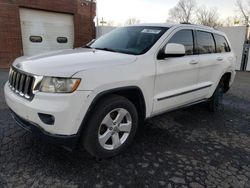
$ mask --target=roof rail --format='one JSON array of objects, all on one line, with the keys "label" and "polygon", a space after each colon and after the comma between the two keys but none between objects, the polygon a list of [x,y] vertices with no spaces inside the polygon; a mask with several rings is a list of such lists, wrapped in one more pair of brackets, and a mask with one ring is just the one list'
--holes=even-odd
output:
[{"label": "roof rail", "polygon": [[180,22],[180,24],[190,24],[191,25],[193,23],[187,22]]},{"label": "roof rail", "polygon": [[212,27],[211,27],[204,25],[199,24],[195,24],[187,22],[180,22],[180,24],[184,24],[196,26],[206,28],[217,30],[219,29]]}]

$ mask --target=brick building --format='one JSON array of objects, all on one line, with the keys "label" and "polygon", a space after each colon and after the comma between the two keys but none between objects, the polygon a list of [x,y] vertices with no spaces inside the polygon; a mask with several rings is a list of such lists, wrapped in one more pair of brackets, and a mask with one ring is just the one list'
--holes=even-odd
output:
[{"label": "brick building", "polygon": [[57,49],[61,49],[81,46],[85,44],[95,37],[95,26],[93,20],[96,14],[96,3],[92,0],[0,0],[0,68],[8,68],[15,58],[24,55],[31,55],[45,51],[49,51]]}]

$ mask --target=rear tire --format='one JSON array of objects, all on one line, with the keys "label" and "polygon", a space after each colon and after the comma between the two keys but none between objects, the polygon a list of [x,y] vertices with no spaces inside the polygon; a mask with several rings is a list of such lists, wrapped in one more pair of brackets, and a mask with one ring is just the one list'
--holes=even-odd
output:
[{"label": "rear tire", "polygon": [[209,111],[213,112],[217,112],[223,110],[224,108],[223,103],[224,91],[223,78],[218,85],[212,97],[209,99],[208,106]]},{"label": "rear tire", "polygon": [[137,130],[138,126],[138,114],[136,108],[132,102],[125,98],[121,96],[116,95],[112,95],[102,99],[101,101],[96,104],[88,121],[87,122],[82,139],[82,143],[85,149],[93,156],[97,158],[108,158],[117,155],[126,149],[130,145],[133,140]]}]

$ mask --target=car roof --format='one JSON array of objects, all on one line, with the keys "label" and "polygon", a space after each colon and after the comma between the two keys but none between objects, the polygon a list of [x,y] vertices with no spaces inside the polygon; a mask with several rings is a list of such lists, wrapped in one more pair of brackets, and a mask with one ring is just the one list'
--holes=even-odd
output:
[{"label": "car roof", "polygon": [[215,33],[216,34],[225,35],[224,33],[218,30],[217,30],[214,28],[202,25],[186,23],[175,24],[165,23],[140,23],[142,24],[131,25],[134,26],[139,26],[156,27],[164,27],[169,28],[176,27],[174,28],[183,27],[188,27],[199,30]]},{"label": "car roof", "polygon": [[156,27],[165,27],[169,28],[173,26],[174,26],[174,24],[162,23],[139,23],[141,24],[130,25],[133,26],[141,26]]}]

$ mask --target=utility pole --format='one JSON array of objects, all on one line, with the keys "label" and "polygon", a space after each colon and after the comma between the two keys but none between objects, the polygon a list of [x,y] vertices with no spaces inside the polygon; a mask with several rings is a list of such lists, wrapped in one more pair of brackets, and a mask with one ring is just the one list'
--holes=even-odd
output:
[{"label": "utility pole", "polygon": [[245,40],[248,41],[249,25],[249,16],[247,16],[245,20],[246,29],[246,33]]},{"label": "utility pole", "polygon": [[246,31],[245,36],[245,40],[243,50],[242,62],[241,66],[241,70],[244,71],[245,71],[249,60],[248,55],[249,57],[249,44],[250,46],[249,41],[249,16],[246,16],[245,19]]},{"label": "utility pole", "polygon": [[102,25],[102,26],[108,22],[104,21],[103,16],[102,19],[100,22]]},{"label": "utility pole", "polygon": [[99,24],[99,18],[98,15],[99,17],[98,12],[98,4],[96,0],[96,25],[98,28]]}]

